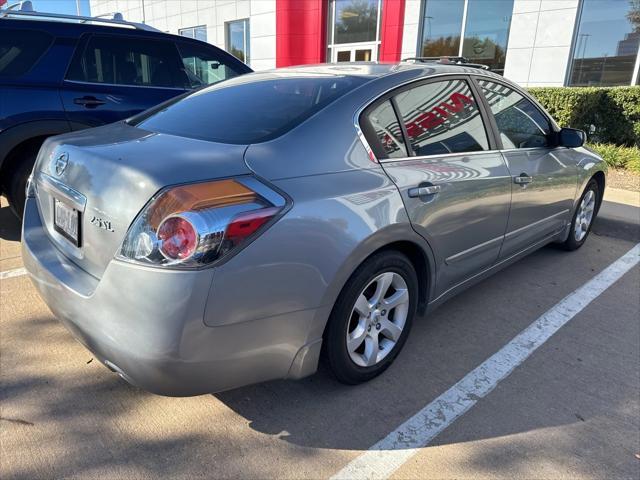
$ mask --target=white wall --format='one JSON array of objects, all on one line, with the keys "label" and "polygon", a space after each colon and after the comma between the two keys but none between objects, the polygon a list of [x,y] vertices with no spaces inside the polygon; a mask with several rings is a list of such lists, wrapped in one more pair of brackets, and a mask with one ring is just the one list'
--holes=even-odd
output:
[{"label": "white wall", "polygon": [[571,54],[571,44],[580,0],[515,0],[506,58],[506,63],[504,76],[524,86],[563,86]]},{"label": "white wall", "polygon": [[403,34],[402,50],[401,59],[419,56],[421,52],[418,52],[418,34],[420,27],[421,0],[406,0],[405,7],[405,16]]},{"label": "white wall", "polygon": [[241,19],[249,18],[250,30],[250,65],[256,70],[275,68],[276,38],[275,34],[276,18],[276,0],[90,0],[91,16],[119,11],[127,21],[143,22],[143,5],[145,23],[160,30],[175,34],[182,28],[205,25],[207,29],[207,41],[221,48],[225,49],[225,22]]}]

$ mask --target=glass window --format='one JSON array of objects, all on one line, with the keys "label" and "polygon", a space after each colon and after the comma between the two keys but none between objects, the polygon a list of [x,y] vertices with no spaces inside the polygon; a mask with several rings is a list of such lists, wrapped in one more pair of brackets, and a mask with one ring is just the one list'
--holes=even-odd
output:
[{"label": "glass window", "polygon": [[467,17],[465,27],[462,55],[473,62],[488,65],[492,71],[503,74],[505,64],[506,52],[514,0],[469,0],[467,10]]},{"label": "glass window", "polygon": [[606,86],[629,85],[633,82],[633,72],[640,43],[640,5],[639,1],[617,0],[583,0],[578,31],[575,42],[569,86]]},{"label": "glass window", "polygon": [[380,143],[381,147],[388,157],[393,158],[400,158],[408,156],[404,142],[400,126],[393,108],[390,101],[385,101],[376,107],[367,114],[367,119]]},{"label": "glass window", "polygon": [[510,88],[497,83],[481,80],[479,83],[483,93],[489,104],[495,119],[504,149],[547,147],[549,144],[548,140],[552,130],[549,119],[530,101],[517,92]]},{"label": "glass window", "polygon": [[395,98],[413,150],[417,156],[488,150],[488,141],[485,128],[475,100],[467,82],[462,80],[450,80],[425,84],[400,93]]},{"label": "glass window", "polygon": [[24,30],[4,29],[0,29],[0,76],[17,76],[26,73],[46,51],[52,42],[52,37],[48,34],[44,32],[29,30]]},{"label": "glass window", "polygon": [[[379,16],[379,0],[334,0],[334,5],[332,4],[330,9],[331,15],[330,24],[333,28],[333,44],[377,41],[378,24]],[[335,7],[335,17],[333,17],[333,7]]]},{"label": "glass window", "polygon": [[459,56],[460,40],[465,0],[427,0],[424,9],[422,39],[422,56],[428,57],[451,56]]},{"label": "glass window", "polygon": [[[151,131],[224,143],[239,144],[256,143],[274,138],[291,129],[341,96],[368,81],[363,77],[324,76],[320,77],[281,77],[272,73],[244,75],[195,92],[176,102],[168,105],[147,117],[143,117],[138,126]],[[324,136],[320,132],[318,139]]]},{"label": "glass window", "polygon": [[195,88],[210,84],[216,83],[239,75],[244,72],[236,70],[227,64],[221,57],[215,49],[189,43],[179,43],[178,48],[188,77],[192,88]]},{"label": "glass window", "polygon": [[191,27],[187,28],[179,29],[179,35],[198,40],[206,42],[207,40],[206,26],[197,26],[195,27]]},{"label": "glass window", "polygon": [[125,85],[186,88],[190,85],[174,44],[169,42],[143,39],[111,36],[95,36],[90,38],[84,52],[75,55],[67,75],[67,79],[86,82]]},{"label": "glass window", "polygon": [[226,50],[240,60],[246,63],[249,63],[249,19],[244,19],[226,23]]}]

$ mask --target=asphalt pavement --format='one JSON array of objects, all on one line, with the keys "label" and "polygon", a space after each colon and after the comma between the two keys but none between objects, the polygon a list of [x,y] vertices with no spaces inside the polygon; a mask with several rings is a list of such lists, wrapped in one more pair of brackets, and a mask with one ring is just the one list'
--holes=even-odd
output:
[{"label": "asphalt pavement", "polygon": [[[300,381],[274,381],[218,394],[187,398],[160,397],[136,389],[105,368],[56,321],[24,274],[19,253],[19,228],[2,199],[0,218],[0,478],[205,478],[329,478],[351,472],[356,479],[363,464],[375,477],[401,479],[444,478],[640,478],[640,272],[636,254],[628,254],[640,241],[640,195],[611,191],[585,247],[571,254],[553,247],[544,248],[452,299],[431,315],[416,322],[403,352],[384,375],[367,384],[351,387],[337,383],[323,366],[316,375]],[[551,312],[563,321],[520,360],[504,356],[519,335]],[[435,404],[445,405],[458,415],[432,421],[441,426],[428,442],[415,448],[411,441],[427,438],[422,431],[397,429]],[[478,367],[492,383],[483,395],[469,395],[467,407],[443,403],[461,380],[472,378]],[[397,450],[375,449],[399,432],[409,440]],[[609,267],[632,255],[636,258],[617,278],[607,274]],[[381,459],[397,462],[391,470]],[[499,357],[503,364],[488,361]]]}]

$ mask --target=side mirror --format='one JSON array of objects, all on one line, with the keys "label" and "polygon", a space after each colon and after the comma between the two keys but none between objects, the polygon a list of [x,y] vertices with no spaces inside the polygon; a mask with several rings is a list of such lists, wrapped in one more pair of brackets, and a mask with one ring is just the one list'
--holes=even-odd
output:
[{"label": "side mirror", "polygon": [[559,134],[559,146],[563,146],[569,148],[575,148],[583,146],[586,141],[587,137],[585,132],[581,130],[577,129],[569,128],[562,128]]}]

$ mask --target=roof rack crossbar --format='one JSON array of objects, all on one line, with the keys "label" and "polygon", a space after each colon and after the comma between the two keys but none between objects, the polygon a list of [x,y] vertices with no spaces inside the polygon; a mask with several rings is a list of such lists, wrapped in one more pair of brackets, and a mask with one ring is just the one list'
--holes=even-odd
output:
[{"label": "roof rack crossbar", "polygon": [[128,26],[138,30],[153,31],[159,32],[160,30],[145,24],[136,22],[125,21],[120,13],[114,13],[112,19],[102,18],[102,16],[96,17],[91,17],[75,15],[28,11],[0,10],[0,18],[51,18],[65,20],[75,20],[81,23],[93,23],[113,25],[124,26]]},{"label": "roof rack crossbar", "polygon": [[465,57],[461,56],[441,56],[437,57],[409,57],[402,60],[404,62],[411,62],[409,61],[424,63],[431,63],[452,64],[463,65],[474,68],[478,68],[486,70],[490,70],[489,66],[472,62]]}]

